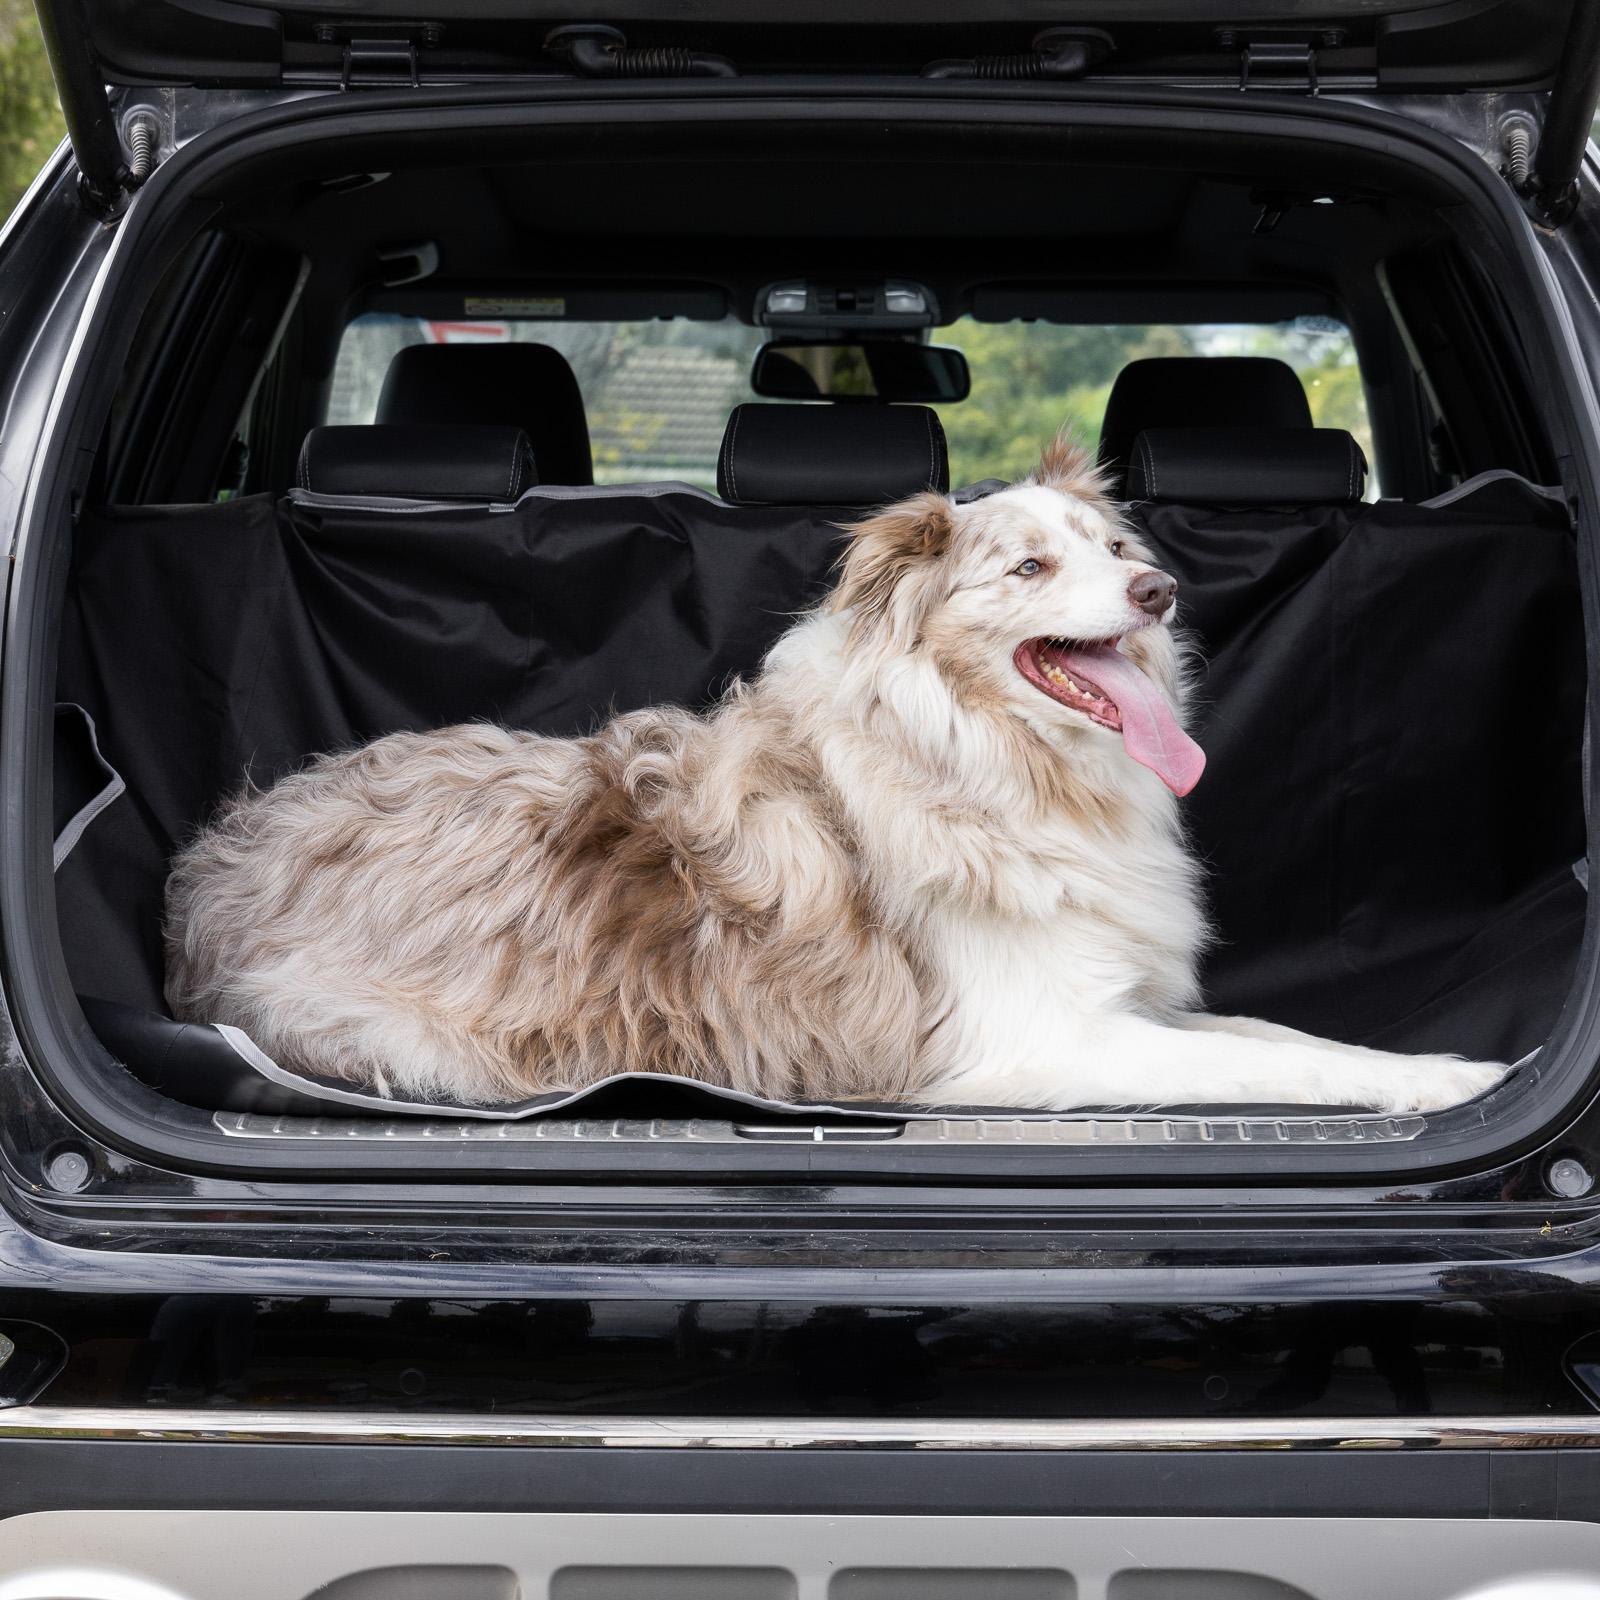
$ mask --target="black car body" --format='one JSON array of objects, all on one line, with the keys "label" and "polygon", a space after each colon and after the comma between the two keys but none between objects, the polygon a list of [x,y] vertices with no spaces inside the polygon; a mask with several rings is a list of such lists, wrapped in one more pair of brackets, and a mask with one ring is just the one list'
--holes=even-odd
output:
[{"label": "black car body", "polygon": [[[554,210],[546,259],[515,279],[486,244],[474,279],[506,295],[588,294],[605,315],[653,317],[712,291],[747,325],[774,282],[926,279],[949,304],[1046,319],[1076,293],[1101,319],[1223,321],[1223,307],[1331,296],[1356,328],[1385,492],[1419,506],[1496,476],[1538,486],[1572,574],[1559,596],[1589,656],[1562,684],[1574,719],[1596,678],[1600,172],[1584,151],[1600,70],[1600,18],[1562,0],[1241,4],[1222,19],[1188,3],[847,6],[797,0],[781,19],[741,1],[518,13],[487,0],[438,6],[49,0],[42,10],[71,135],[0,236],[0,511],[12,552],[0,680],[0,904],[5,1009],[0,1077],[1,1595],[401,1595],[1284,1595],[1600,1593],[1600,1107],[1600,961],[1581,883],[1562,878],[1568,944],[1518,946],[1514,985],[1548,1003],[1539,1056],[1485,1101],[1422,1119],[1199,1108],[1191,1114],[922,1122],[598,1102],[515,1128],[197,1100],[175,1025],[85,1009],[52,882],[65,791],[50,706],[82,553],[112,507],[219,510],[288,495],[300,434],[326,416],[328,368],[293,345],[374,306],[422,316],[429,240],[464,249],[481,213],[445,218],[447,191],[482,163],[515,166],[519,206]],[[1580,852],[1590,746],[1560,753],[1585,790],[1525,829],[1563,861]],[[1179,170],[1226,190],[1232,208],[1163,186]],[[388,277],[334,268],[381,243]],[[253,418],[248,465],[232,451],[237,416]],[[186,710],[144,737],[176,745]],[[103,675],[143,671],[137,649]]]}]

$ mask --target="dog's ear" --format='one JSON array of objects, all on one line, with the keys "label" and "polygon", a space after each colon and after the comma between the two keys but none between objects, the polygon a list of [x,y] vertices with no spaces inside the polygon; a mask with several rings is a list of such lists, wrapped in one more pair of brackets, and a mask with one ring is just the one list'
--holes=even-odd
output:
[{"label": "dog's ear", "polygon": [[859,622],[874,622],[905,608],[895,603],[904,581],[939,558],[948,549],[953,532],[953,506],[945,497],[929,491],[898,503],[849,529],[851,540],[831,604],[833,610],[852,610]]},{"label": "dog's ear", "polygon": [[1109,479],[1105,469],[1096,463],[1093,453],[1064,426],[1045,448],[1030,481],[1080,499],[1105,500],[1109,489]]}]

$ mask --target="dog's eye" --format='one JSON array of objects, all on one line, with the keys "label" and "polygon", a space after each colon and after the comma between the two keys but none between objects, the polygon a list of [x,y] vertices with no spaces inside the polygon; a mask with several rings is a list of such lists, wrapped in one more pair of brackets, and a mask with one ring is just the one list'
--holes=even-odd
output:
[{"label": "dog's eye", "polygon": [[1043,570],[1041,561],[1033,558],[1028,558],[1021,563],[1013,571],[1013,575],[1028,577],[1036,575]]},{"label": "dog's eye", "polygon": [[1123,541],[1119,540],[1113,540],[1109,547],[1109,553],[1115,558],[1121,559],[1124,554],[1125,546]]}]

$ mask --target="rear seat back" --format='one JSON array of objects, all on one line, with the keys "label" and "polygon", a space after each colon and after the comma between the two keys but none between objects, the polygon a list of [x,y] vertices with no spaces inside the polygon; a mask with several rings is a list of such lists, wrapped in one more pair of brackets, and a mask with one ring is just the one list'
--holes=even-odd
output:
[{"label": "rear seat back", "polygon": [[329,496],[512,502],[539,480],[529,438],[520,428],[462,425],[433,428],[401,424],[367,426],[324,426],[313,429],[304,442],[297,464],[296,483],[303,491]]},{"label": "rear seat back", "polygon": [[[801,478],[786,480],[785,407],[749,407],[724,456],[744,495],[804,498],[807,504],[736,504],[680,485],[530,489],[512,504],[412,501],[263,496],[217,505],[91,511],[77,530],[58,697],[85,705],[129,791],[90,827],[58,878],[65,948],[80,991],[153,1010],[160,1007],[159,913],[167,860],[178,843],[246,774],[264,784],[314,754],[390,733],[482,717],[563,736],[588,731],[612,713],[661,702],[703,705],[736,674],[750,673],[796,613],[826,593],[847,523],[869,506],[943,478],[942,442],[915,408],[798,408],[817,437]],[[1504,1055],[1538,1039],[1565,987],[1583,899],[1567,868],[1583,845],[1578,783],[1583,649],[1571,545],[1563,509],[1533,492],[1466,496],[1445,508],[1331,502],[1326,455],[1314,477],[1279,482],[1279,505],[1193,504],[1148,497],[1131,512],[1181,585],[1180,608],[1203,644],[1197,730],[1211,766],[1185,811],[1207,862],[1223,938],[1208,971],[1212,1002],[1345,1036]],[[1151,440],[1156,483],[1181,481],[1181,444]],[[1537,968],[1510,988],[1477,980],[1513,958]],[[855,444],[830,477],[837,429]]]},{"label": "rear seat back", "polygon": [[1244,507],[1295,504],[1347,505],[1361,501],[1368,471],[1365,457],[1354,437],[1344,430],[1305,428],[1238,429],[1199,427],[1187,429],[1144,430],[1134,441],[1126,489],[1131,500]]},{"label": "rear seat back", "polygon": [[551,346],[521,342],[508,344],[422,344],[401,349],[390,362],[377,406],[376,423],[433,427],[480,425],[518,428],[528,436],[542,482],[584,486],[593,483],[592,454],[584,402],[575,376],[565,357]]},{"label": "rear seat back", "polygon": [[1312,428],[1312,417],[1304,388],[1294,370],[1280,360],[1263,357],[1155,357],[1132,361],[1119,372],[1106,401],[1098,457],[1120,487],[1132,464],[1135,439],[1140,433],[1155,429],[1232,428]]},{"label": "rear seat back", "polygon": [[814,504],[880,505],[924,491],[945,492],[948,488],[947,442],[935,411],[923,406],[871,404],[742,404],[732,412],[718,457],[718,488],[722,498],[735,505]]}]

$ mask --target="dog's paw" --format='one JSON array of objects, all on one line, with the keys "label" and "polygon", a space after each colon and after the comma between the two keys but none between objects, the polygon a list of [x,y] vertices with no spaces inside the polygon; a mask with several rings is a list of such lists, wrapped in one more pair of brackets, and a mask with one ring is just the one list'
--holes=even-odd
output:
[{"label": "dog's paw", "polygon": [[1414,1057],[1383,1070],[1373,1083],[1372,1109],[1395,1112],[1435,1111],[1461,1104],[1487,1091],[1503,1080],[1511,1068],[1503,1064],[1471,1062],[1450,1056]]}]

